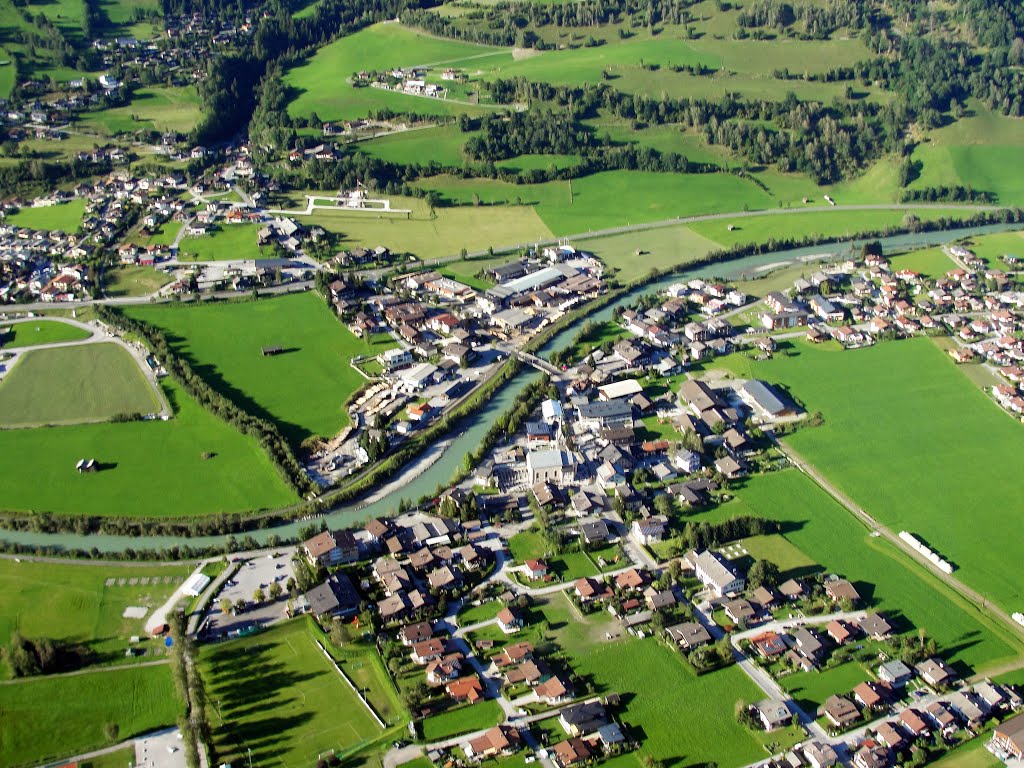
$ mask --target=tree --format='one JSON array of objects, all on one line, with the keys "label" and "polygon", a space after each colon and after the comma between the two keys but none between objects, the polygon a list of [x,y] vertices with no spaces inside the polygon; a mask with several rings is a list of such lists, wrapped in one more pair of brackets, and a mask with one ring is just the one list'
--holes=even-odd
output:
[{"label": "tree", "polygon": [[117,723],[113,722],[107,722],[104,726],[104,733],[108,742],[116,742],[119,734],[119,727]]},{"label": "tree", "polygon": [[263,588],[257,588],[253,594],[253,602],[257,604],[264,602],[266,598]]},{"label": "tree", "polygon": [[238,612],[242,612],[245,607],[245,601],[240,598],[235,601],[235,610]]},{"label": "tree", "polygon": [[223,598],[219,604],[220,609],[223,614],[229,614],[232,609],[232,601],[228,598]]},{"label": "tree", "polygon": [[770,561],[761,559],[755,562],[748,571],[747,580],[749,586],[755,588],[761,586],[768,588],[774,588],[778,583],[781,575],[779,567],[774,563]]},{"label": "tree", "polygon": [[279,582],[275,581],[270,585],[269,590],[269,596],[271,600],[276,601],[282,594],[283,590]]},{"label": "tree", "polygon": [[330,631],[330,639],[333,644],[340,647],[350,641],[350,631],[348,626],[342,621],[333,621]]}]

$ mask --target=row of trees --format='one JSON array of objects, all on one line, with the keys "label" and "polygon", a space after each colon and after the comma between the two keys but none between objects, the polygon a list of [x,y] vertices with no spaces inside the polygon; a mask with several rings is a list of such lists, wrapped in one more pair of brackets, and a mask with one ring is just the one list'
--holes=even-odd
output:
[{"label": "row of trees", "polygon": [[181,734],[182,746],[188,768],[199,768],[202,745],[210,743],[210,729],[206,711],[208,701],[204,683],[197,667],[195,641],[186,631],[186,620],[183,613],[175,612],[169,619],[172,640],[170,662],[172,677],[177,693],[185,705],[184,714],[179,718],[178,725]]},{"label": "row of trees", "polygon": [[26,638],[18,632],[14,632],[8,645],[4,650],[3,657],[10,668],[14,677],[24,677],[33,675],[63,673],[77,669],[88,663],[90,653],[86,648],[74,645],[61,640],[52,640],[48,638]]}]

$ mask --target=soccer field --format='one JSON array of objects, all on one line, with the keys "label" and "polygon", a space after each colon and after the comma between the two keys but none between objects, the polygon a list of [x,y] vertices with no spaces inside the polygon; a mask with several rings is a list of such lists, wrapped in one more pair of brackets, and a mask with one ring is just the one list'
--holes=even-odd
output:
[{"label": "soccer field", "polygon": [[215,704],[211,713],[214,725],[213,750],[218,764],[227,763],[247,764],[250,749],[253,768],[308,768],[315,765],[319,755],[334,751],[338,753],[368,742],[380,736],[383,730],[329,662],[315,642],[310,619],[298,619],[245,639],[202,648],[201,666],[210,699]]}]

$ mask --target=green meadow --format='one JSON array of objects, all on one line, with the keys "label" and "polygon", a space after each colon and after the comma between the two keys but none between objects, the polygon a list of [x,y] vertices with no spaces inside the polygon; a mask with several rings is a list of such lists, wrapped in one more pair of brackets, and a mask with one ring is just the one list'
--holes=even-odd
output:
[{"label": "green meadow", "polygon": [[[168,421],[93,424],[0,431],[0,452],[6,459],[0,463],[0,507],[10,510],[98,516],[171,517],[246,511],[287,505],[297,501],[257,443],[203,409],[171,380],[163,379],[161,385],[175,415]],[[100,472],[78,475],[74,467],[81,458],[94,458],[101,466]]]},{"label": "green meadow", "polygon": [[82,127],[104,135],[113,135],[141,130],[176,131],[186,133],[194,128],[201,118],[200,99],[197,91],[190,87],[155,86],[139,88],[133,95],[130,103],[121,107],[115,107],[95,112],[86,113],[79,122]]},{"label": "green meadow", "polygon": [[103,273],[103,291],[107,297],[142,296],[154,293],[172,281],[172,277],[165,272],[146,266],[128,266],[106,268]]},{"label": "green meadow", "polygon": [[[251,301],[212,303],[199,306],[173,305],[130,308],[128,314],[164,329],[176,351],[190,359],[197,373],[249,412],[273,420],[295,445],[311,435],[332,436],[349,423],[343,404],[366,380],[348,364],[357,355],[376,354],[396,344],[389,337],[367,340],[357,338],[336,318],[319,294],[312,292]],[[273,346],[283,348],[279,355],[263,356],[260,349]]]},{"label": "green meadow", "polygon": [[486,729],[503,721],[503,712],[495,700],[484,700],[471,705],[458,707],[427,718],[422,721],[423,738],[429,742],[437,741],[454,736]]},{"label": "green meadow", "polygon": [[90,332],[82,328],[55,320],[35,319],[26,322],[12,323],[1,327],[11,329],[10,334],[0,337],[4,339],[3,349],[11,349],[39,345],[67,342],[79,341],[90,337]]},{"label": "green meadow", "polygon": [[[384,732],[317,646],[315,638],[322,638],[305,617],[285,623],[251,637],[201,648],[200,667],[210,699],[218,703],[211,708],[212,748],[218,763],[244,763],[251,757],[254,765],[291,767],[315,764],[319,755],[333,751],[338,754],[367,745]],[[391,684],[380,676],[373,683],[377,689]]]},{"label": "green meadow", "polygon": [[161,665],[114,671],[97,671],[79,675],[25,679],[0,686],[0,752],[4,765],[10,768],[26,767],[108,746],[112,743],[105,735],[106,724],[118,725],[118,741],[175,724],[182,709],[173,686],[169,666]]},{"label": "green meadow", "polygon": [[954,575],[1008,610],[1017,610],[1023,594],[1016,552],[995,544],[1024,512],[1012,475],[1000,468],[1024,449],[1024,429],[956,368],[955,364],[928,338],[915,339],[883,343],[866,350],[843,352],[830,345],[815,347],[800,341],[793,346],[795,354],[756,364],[738,355],[730,359],[740,375],[754,375],[785,386],[811,410],[823,412],[825,426],[798,431],[786,441],[865,510],[896,531],[909,530],[958,567]]},{"label": "green meadow", "polygon": [[772,207],[772,198],[751,181],[732,174],[663,174],[650,172],[608,171],[571,180],[519,185],[484,179],[459,179],[451,177],[437,177],[419,182],[420,186],[438,191],[446,199],[459,203],[468,203],[477,198],[484,203],[518,203],[534,205],[538,214],[555,235],[561,236],[608,228],[702,214]]},{"label": "green meadow", "polygon": [[98,343],[69,347],[35,350],[25,353],[0,383],[0,427],[67,424],[107,420],[118,414],[146,414],[158,412],[160,404],[150,384],[145,378],[136,361],[126,350],[114,343]]},{"label": "green meadow", "polygon": [[68,233],[73,233],[77,231],[81,223],[85,210],[85,200],[81,198],[74,198],[68,202],[52,206],[32,207],[23,208],[15,214],[7,217],[7,222],[16,226],[45,231],[56,230]]},{"label": "green meadow", "polygon": [[[258,224],[224,224],[205,235],[193,236],[186,235],[179,241],[178,260],[183,261],[205,261],[252,260],[272,257],[271,249],[261,249],[257,243]],[[165,229],[169,232],[174,230],[165,224]]]},{"label": "green meadow", "polygon": [[[67,640],[87,647],[97,663],[123,663],[130,636],[144,636],[144,618],[132,619],[123,616],[125,609],[132,606],[153,610],[163,604],[192,570],[191,566],[150,564],[108,566],[93,564],[39,562],[0,560],[0,644],[6,646],[15,631],[28,638],[44,637]],[[152,660],[152,653],[164,650],[161,642],[148,642],[148,638],[137,646],[147,652],[139,661]]]},{"label": "green meadow", "polygon": [[389,162],[401,164],[425,164],[432,161],[445,166],[461,167],[463,163],[462,146],[471,134],[463,134],[456,124],[422,128],[416,128],[403,132],[381,137],[357,142],[355,145],[360,151]]},{"label": "green meadow", "polygon": [[793,468],[748,479],[736,492],[736,498],[723,506],[715,514],[716,519],[747,514],[782,522],[785,538],[828,573],[837,573],[849,578],[870,605],[896,618],[900,630],[923,629],[928,637],[935,639],[943,656],[952,663],[959,663],[979,672],[1014,658],[1021,648],[1019,639],[1009,637],[1003,627],[950,589],[903,551],[883,539],[871,536],[864,526],[806,476]]}]

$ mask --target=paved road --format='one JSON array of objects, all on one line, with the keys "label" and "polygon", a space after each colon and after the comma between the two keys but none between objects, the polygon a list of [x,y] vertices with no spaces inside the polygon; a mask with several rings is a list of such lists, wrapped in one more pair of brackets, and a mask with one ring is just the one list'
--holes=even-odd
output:
[{"label": "paved road", "polygon": [[962,583],[959,579],[938,569],[935,565],[915,551],[894,532],[880,523],[871,515],[842,492],[811,464],[786,443],[773,438],[776,446],[786,455],[790,462],[809,477],[871,530],[889,540],[953,589],[974,603],[984,611],[999,619],[1017,635],[1024,635],[1024,627],[1016,623],[1011,616],[993,604],[980,593]]}]

